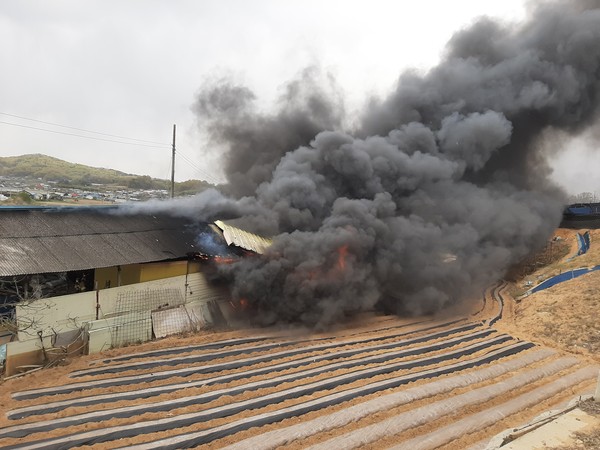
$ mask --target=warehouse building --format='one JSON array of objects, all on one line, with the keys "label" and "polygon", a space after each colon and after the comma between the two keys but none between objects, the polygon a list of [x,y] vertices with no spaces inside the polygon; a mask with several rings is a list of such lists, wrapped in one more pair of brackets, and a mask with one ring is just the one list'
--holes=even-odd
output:
[{"label": "warehouse building", "polygon": [[233,319],[227,286],[211,281],[215,262],[240,258],[252,253],[261,253],[269,245],[269,241],[220,221],[208,223],[160,214],[127,214],[117,207],[71,208],[10,207],[0,209],[0,343],[3,347],[7,374],[38,365],[46,364],[56,358],[78,352],[89,353],[210,326],[223,326]]}]

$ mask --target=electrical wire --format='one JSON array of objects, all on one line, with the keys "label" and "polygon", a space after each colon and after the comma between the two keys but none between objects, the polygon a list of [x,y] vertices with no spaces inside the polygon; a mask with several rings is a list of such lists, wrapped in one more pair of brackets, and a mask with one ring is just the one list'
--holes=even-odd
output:
[{"label": "electrical wire", "polygon": [[205,171],[195,166],[191,166],[195,171],[195,172],[200,179],[210,184],[217,185],[223,184],[223,181],[217,178],[207,174]]},{"label": "electrical wire", "polygon": [[64,128],[96,134],[111,137],[136,141],[151,144],[155,144],[163,146],[169,146],[170,144],[159,142],[139,139],[127,137],[94,131],[75,127],[58,124],[56,123],[39,120],[8,113],[0,112],[0,115],[3,115],[21,119],[45,124]]},{"label": "electrical wire", "polygon": [[[0,115],[12,117],[53,126],[95,134],[103,136],[112,137],[119,139],[125,139],[137,142],[125,142],[121,140],[110,139],[73,133],[26,125],[12,122],[0,121],[0,124],[13,126],[51,133],[77,137],[88,139],[121,144],[157,148],[171,148],[170,144],[153,141],[139,139],[105,133],[44,121],[4,112],[0,112]],[[215,185],[221,184],[221,181],[196,164],[192,159],[178,151],[176,153],[186,164],[190,166],[199,174],[201,179]]]},{"label": "electrical wire", "polygon": [[212,184],[217,185],[223,183],[215,177],[211,175],[195,163],[190,158],[183,154],[179,151],[176,152],[176,157],[178,156],[194,169],[195,169],[198,174],[200,174],[202,179]]},{"label": "electrical wire", "polygon": [[140,143],[130,142],[126,142],[115,140],[83,135],[52,130],[36,127],[2,121],[0,121],[0,124],[2,124],[14,126],[42,131],[58,134],[73,136],[88,139],[130,145],[147,147],[160,148],[169,148],[169,146],[165,144],[163,145],[153,145]]},{"label": "electrical wire", "polygon": [[204,177],[209,178],[212,176],[205,172],[198,166],[188,157],[183,154],[179,151],[176,152],[176,157],[180,157],[183,160],[190,166],[194,169],[199,173],[201,173]]}]

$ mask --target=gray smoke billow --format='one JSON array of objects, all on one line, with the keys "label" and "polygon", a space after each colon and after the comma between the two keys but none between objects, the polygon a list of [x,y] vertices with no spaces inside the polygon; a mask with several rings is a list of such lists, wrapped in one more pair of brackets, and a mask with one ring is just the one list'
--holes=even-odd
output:
[{"label": "gray smoke billow", "polygon": [[230,150],[224,158],[224,170],[229,182],[229,193],[237,196],[252,195],[259,184],[268,181],[280,158],[287,152],[308,144],[321,130],[339,128],[343,117],[343,99],[333,80],[320,80],[317,68],[311,67],[302,72],[298,79],[288,83],[280,100],[278,113],[273,116],[259,114],[256,110],[255,96],[248,88],[230,83],[224,80],[211,88],[203,90],[198,96],[193,108],[214,141],[227,143]]},{"label": "gray smoke billow", "polygon": [[225,167],[229,182],[228,198],[220,198],[231,212],[248,217],[254,230],[275,234],[274,244],[264,257],[245,259],[222,270],[231,280],[235,297],[248,299],[264,322],[295,321],[321,326],[378,305],[393,313],[431,313],[476,293],[503,275],[508,267],[543,245],[560,221],[564,196],[549,182],[542,138],[557,133],[576,134],[597,123],[600,99],[600,1],[570,2],[536,4],[525,23],[507,26],[485,18],[453,36],[439,65],[423,75],[408,71],[400,76],[395,90],[386,98],[370,100],[358,125],[347,128],[342,98],[334,82],[313,67],[290,84],[275,114],[260,113],[254,105],[254,96],[249,89],[225,81],[199,93],[193,108],[217,145],[226,148]]}]

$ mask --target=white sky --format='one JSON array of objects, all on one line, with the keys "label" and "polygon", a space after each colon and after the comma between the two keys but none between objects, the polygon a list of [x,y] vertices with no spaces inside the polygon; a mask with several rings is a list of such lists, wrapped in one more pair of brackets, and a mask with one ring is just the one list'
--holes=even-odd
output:
[{"label": "white sky", "polygon": [[[430,0],[410,1],[384,0],[0,0],[0,114],[0,121],[76,134],[86,133],[12,117],[7,114],[111,134],[164,143],[164,148],[141,147],[56,134],[0,123],[0,156],[42,153],[69,161],[166,179],[170,178],[172,124],[177,124],[176,180],[203,178],[213,182],[219,175],[218,160],[199,133],[191,109],[194,96],[205,80],[226,74],[251,88],[266,108],[277,97],[279,88],[310,64],[317,63],[334,74],[344,91],[350,107],[358,108],[370,93],[386,94],[402,70],[412,67],[424,70],[436,64],[443,47],[452,34],[482,15],[514,21],[525,17],[524,1]],[[105,139],[119,139],[94,134]]]}]

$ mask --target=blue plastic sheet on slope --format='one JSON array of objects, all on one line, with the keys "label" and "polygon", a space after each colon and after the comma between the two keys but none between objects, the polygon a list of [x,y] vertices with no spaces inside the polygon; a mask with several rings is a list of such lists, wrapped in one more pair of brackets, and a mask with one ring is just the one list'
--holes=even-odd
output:
[{"label": "blue plastic sheet on slope", "polygon": [[584,254],[589,250],[590,246],[590,238],[589,231],[587,231],[583,234],[577,233],[578,251],[577,256]]},{"label": "blue plastic sheet on slope", "polygon": [[534,293],[548,288],[560,283],[580,276],[600,269],[600,265],[590,268],[585,268],[575,269],[571,270],[550,278],[541,283],[535,287],[531,289],[530,293]]}]

